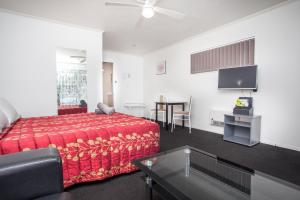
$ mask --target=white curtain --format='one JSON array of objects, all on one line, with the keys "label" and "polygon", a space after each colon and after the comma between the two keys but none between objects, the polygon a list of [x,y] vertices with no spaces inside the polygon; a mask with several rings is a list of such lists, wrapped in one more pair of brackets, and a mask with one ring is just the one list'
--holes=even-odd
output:
[{"label": "white curtain", "polygon": [[78,105],[80,104],[80,100],[84,100],[87,101],[87,72],[85,68],[86,67],[79,64],[72,64],[60,63],[57,65],[59,65],[57,69],[57,87],[58,95],[57,97],[58,105]]}]

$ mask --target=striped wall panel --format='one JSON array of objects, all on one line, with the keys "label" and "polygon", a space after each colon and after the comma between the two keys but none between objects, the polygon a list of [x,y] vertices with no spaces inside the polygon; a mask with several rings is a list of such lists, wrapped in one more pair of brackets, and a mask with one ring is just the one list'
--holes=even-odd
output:
[{"label": "striped wall panel", "polygon": [[208,50],[192,54],[191,57],[191,72],[192,74],[196,73],[200,73],[212,71],[215,71],[221,68],[237,67],[250,65],[254,65],[255,47],[255,39],[245,40],[240,42],[224,46]]}]

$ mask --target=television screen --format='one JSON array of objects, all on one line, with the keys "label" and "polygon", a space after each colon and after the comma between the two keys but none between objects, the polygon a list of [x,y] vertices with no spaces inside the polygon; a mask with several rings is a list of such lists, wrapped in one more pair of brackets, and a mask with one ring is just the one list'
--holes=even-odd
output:
[{"label": "television screen", "polygon": [[256,83],[257,75],[257,66],[244,66],[246,67],[228,68],[224,69],[220,69],[219,72],[218,88],[223,89],[256,89],[257,87],[257,81]]}]

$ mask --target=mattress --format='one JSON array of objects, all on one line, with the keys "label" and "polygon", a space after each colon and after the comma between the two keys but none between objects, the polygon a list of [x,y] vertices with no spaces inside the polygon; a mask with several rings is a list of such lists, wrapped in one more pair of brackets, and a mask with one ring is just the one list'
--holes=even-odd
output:
[{"label": "mattress", "polygon": [[49,147],[57,148],[60,154],[62,161],[64,185],[66,187],[79,183],[106,179],[119,174],[128,173],[138,169],[130,162],[135,159],[156,154],[159,150],[159,142],[160,136],[159,127],[156,123],[140,118],[118,113],[110,115],[97,115],[93,113],[83,113],[81,114],[76,114],[46,117],[26,118],[21,118],[10,130],[6,130],[5,134],[0,141],[0,154],[8,154],[17,152]]}]

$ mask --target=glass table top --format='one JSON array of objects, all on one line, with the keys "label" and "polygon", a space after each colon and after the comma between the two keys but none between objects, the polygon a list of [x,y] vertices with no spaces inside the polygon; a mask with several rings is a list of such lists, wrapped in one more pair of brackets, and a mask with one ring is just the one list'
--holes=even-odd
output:
[{"label": "glass table top", "polygon": [[261,199],[266,200],[300,200],[300,187],[291,183],[282,180],[269,175],[240,166],[203,151],[187,146],[179,148],[158,154],[155,156],[134,161],[134,164],[150,177],[153,181],[178,199],[197,200],[203,199],[208,200],[257,200]]}]

